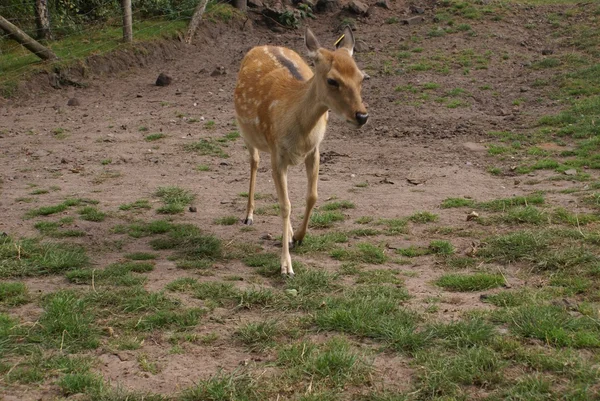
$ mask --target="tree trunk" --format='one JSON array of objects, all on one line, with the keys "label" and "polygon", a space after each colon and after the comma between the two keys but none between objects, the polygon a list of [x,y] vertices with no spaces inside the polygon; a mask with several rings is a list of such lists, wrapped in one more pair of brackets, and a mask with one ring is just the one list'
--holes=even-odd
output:
[{"label": "tree trunk", "polygon": [[52,36],[50,28],[50,22],[48,8],[47,0],[36,0],[35,5],[35,19],[37,31],[36,34],[38,40],[51,40]]},{"label": "tree trunk", "polygon": [[124,42],[129,43],[133,42],[132,21],[132,11],[131,0],[122,0],[123,16],[123,38]]},{"label": "tree trunk", "polygon": [[233,4],[235,8],[239,9],[241,11],[246,12],[247,8],[247,0],[233,0]]},{"label": "tree trunk", "polygon": [[14,25],[0,15],[0,29],[4,30],[10,37],[19,43],[42,59],[45,60],[55,60],[59,58],[49,49],[45,47]]},{"label": "tree trunk", "polygon": [[200,0],[200,1],[195,10],[191,20],[188,26],[188,29],[185,38],[185,43],[191,44],[193,40],[194,35],[202,18],[204,12],[208,3],[208,0]]}]

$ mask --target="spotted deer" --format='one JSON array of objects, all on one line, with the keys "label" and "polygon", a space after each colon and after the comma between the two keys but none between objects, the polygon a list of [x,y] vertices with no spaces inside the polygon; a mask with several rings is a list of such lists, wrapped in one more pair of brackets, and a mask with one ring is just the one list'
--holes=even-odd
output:
[{"label": "spotted deer", "polygon": [[[306,28],[304,39],[309,57],[314,61],[315,73],[297,53],[287,48],[270,46],[255,47],[249,51],[242,61],[234,94],[235,111],[239,128],[250,155],[250,181],[246,216],[244,223],[250,226],[253,222],[255,183],[260,158],[259,151],[268,152],[271,156],[272,174],[278,198],[283,225],[281,264],[281,275],[294,276],[289,248],[301,244],[306,233],[311,213],[317,200],[317,187],[320,157],[319,146],[325,135],[329,109],[356,128],[363,126],[367,122],[368,114],[361,98],[361,87],[365,75],[357,66],[353,58],[354,38],[351,30],[346,28],[334,51],[322,48],[312,31]],[[291,204],[288,196],[287,177],[288,166],[300,164],[304,160],[308,182],[305,213],[299,230],[294,234],[290,220]]]}]

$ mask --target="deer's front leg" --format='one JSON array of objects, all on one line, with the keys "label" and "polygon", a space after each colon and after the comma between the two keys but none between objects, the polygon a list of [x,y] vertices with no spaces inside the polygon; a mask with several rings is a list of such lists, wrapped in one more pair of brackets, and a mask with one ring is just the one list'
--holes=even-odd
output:
[{"label": "deer's front leg", "polygon": [[296,244],[301,245],[306,233],[312,211],[318,198],[318,194],[317,190],[320,156],[319,150],[317,147],[315,151],[308,155],[305,160],[305,164],[308,183],[307,187],[306,208],[302,224],[300,228],[293,237],[293,242]]},{"label": "deer's front leg", "polygon": [[276,155],[272,155],[272,172],[277,192],[280,208],[283,225],[282,228],[282,243],[281,266],[281,274],[292,276],[294,275],[289,249],[290,248],[289,243],[291,239],[290,220],[291,205],[289,199],[287,185],[287,165],[280,163],[278,163]]},{"label": "deer's front leg", "polygon": [[257,171],[260,159],[259,152],[258,150],[246,144],[249,150],[250,156],[250,170],[251,168],[250,180],[248,196],[247,211],[246,217],[243,223],[247,225],[253,225],[253,213],[255,206],[254,200],[256,179]]}]

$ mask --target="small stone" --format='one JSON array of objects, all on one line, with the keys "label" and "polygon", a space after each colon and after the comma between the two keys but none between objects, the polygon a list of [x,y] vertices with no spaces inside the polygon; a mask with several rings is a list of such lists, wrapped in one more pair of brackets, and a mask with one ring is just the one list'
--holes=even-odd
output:
[{"label": "small stone", "polygon": [[577,170],[575,169],[571,169],[567,170],[563,173],[566,175],[572,176],[577,175]]},{"label": "small stone", "polygon": [[358,0],[351,0],[349,4],[348,3],[348,8],[353,12],[359,15],[365,15],[368,13],[368,9],[369,9],[368,5]]},{"label": "small stone", "polygon": [[468,213],[466,220],[469,221],[475,220],[479,218],[479,214],[476,211],[472,211],[469,215]]},{"label": "small stone", "polygon": [[413,5],[409,7],[411,8],[410,9],[413,14],[424,14],[425,10],[423,9],[425,8],[419,7]]},{"label": "small stone", "polygon": [[520,87],[520,92],[528,92],[529,88],[525,87]]},{"label": "small stone", "polygon": [[258,8],[263,7],[263,2],[260,0],[248,0],[247,4],[249,5],[247,6],[254,8]]},{"label": "small stone", "polygon": [[43,149],[41,149],[32,153],[32,156],[35,158],[44,157],[49,155],[51,153]]},{"label": "small stone", "polygon": [[81,105],[80,104],[80,100],[74,97],[70,99],[69,99],[67,103],[68,106],[73,106],[73,107]]},{"label": "small stone", "polygon": [[390,5],[389,0],[377,0],[376,5],[377,6],[386,9],[390,9]]},{"label": "small stone", "polygon": [[541,51],[542,55],[551,55],[555,52],[551,49],[544,49]]},{"label": "small stone", "polygon": [[190,212],[195,213],[197,212],[197,208],[194,206],[190,206],[189,209]]},{"label": "small stone", "polygon": [[425,18],[424,17],[416,16],[418,17],[413,17],[405,19],[404,18],[401,22],[406,25],[415,25],[422,24],[425,20]]},{"label": "small stone", "polygon": [[267,233],[263,234],[260,238],[260,239],[267,240],[273,240],[273,236],[270,233]]},{"label": "small stone", "polygon": [[340,1],[341,0],[318,0],[316,6],[316,10],[319,12],[331,12],[339,10],[341,8]]},{"label": "small stone", "polygon": [[169,76],[163,73],[160,73],[156,81],[156,86],[167,86],[171,84],[172,82],[172,77]]},{"label": "small stone", "polygon": [[360,53],[363,52],[368,52],[369,50],[369,45],[363,40],[359,39],[355,41],[354,49],[355,51]]},{"label": "small stone", "polygon": [[226,75],[227,73],[226,68],[222,66],[217,66],[210,75],[213,76]]},{"label": "small stone", "polygon": [[478,143],[470,142],[465,142],[467,143],[463,143],[463,147],[468,150],[475,152],[486,152],[487,150],[487,148],[483,145]]},{"label": "small stone", "polygon": [[294,296],[294,297],[298,295],[298,291],[295,289],[286,289],[285,292],[287,295]]}]

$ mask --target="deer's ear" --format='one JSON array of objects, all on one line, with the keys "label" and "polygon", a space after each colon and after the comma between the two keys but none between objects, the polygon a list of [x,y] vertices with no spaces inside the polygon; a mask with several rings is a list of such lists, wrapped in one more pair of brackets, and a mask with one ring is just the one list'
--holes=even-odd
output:
[{"label": "deer's ear", "polygon": [[343,32],[343,36],[340,38],[336,44],[336,48],[338,49],[342,48],[347,50],[350,54],[351,55],[353,55],[355,42],[353,34],[351,28],[348,26],[346,26]]},{"label": "deer's ear", "polygon": [[318,51],[321,47],[318,40],[312,31],[307,27],[305,31],[305,35],[304,36],[306,48],[307,48],[309,57],[316,59],[318,55]]}]

